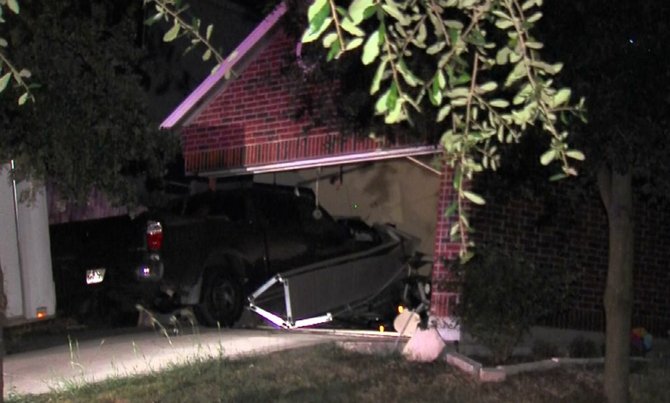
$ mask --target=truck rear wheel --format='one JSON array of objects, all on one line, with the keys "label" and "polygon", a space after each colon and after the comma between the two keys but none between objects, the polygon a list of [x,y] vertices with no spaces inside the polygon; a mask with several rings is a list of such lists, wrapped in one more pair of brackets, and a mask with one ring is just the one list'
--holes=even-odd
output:
[{"label": "truck rear wheel", "polygon": [[231,327],[241,316],[243,305],[243,290],[238,278],[234,274],[220,270],[210,273],[205,279],[203,286],[202,302],[199,307],[200,319],[208,326],[214,326]]}]

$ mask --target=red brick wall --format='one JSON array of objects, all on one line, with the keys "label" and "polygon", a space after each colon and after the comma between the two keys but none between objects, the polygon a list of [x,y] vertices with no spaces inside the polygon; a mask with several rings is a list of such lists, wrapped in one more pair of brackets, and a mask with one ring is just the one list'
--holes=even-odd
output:
[{"label": "red brick wall", "polygon": [[457,259],[460,246],[458,242],[450,241],[449,232],[454,219],[445,217],[444,213],[455,198],[455,193],[452,184],[452,172],[445,163],[442,170],[443,173],[440,184],[440,189],[438,195],[438,202],[435,233],[435,244],[433,257],[434,259],[432,277],[433,291],[431,297],[431,315],[438,317],[445,317],[452,316],[454,308],[458,301],[458,295],[455,290],[451,289],[450,284],[453,279],[452,274],[449,270],[449,262]]},{"label": "red brick wall", "polygon": [[287,74],[285,68],[295,51],[295,42],[282,33],[277,33],[269,44],[225,90],[222,94],[203,110],[192,123],[182,130],[182,146],[188,173],[297,160],[301,159],[374,150],[387,145],[384,141],[340,135],[333,119],[322,120],[317,124],[308,112],[298,117],[302,105],[297,101],[303,93],[311,93],[313,99],[321,100],[319,117],[321,118],[334,108],[331,97],[323,95],[333,88],[332,82],[328,88],[304,85],[296,92],[296,76]]},{"label": "red brick wall", "polygon": [[[496,244],[510,247],[535,263],[537,267],[566,271],[575,277],[571,286],[572,296],[567,307],[546,320],[546,324],[568,327],[600,330],[604,328],[603,296],[606,280],[608,248],[608,230],[606,213],[596,193],[577,201],[568,199],[565,184],[554,188],[553,194],[544,201],[487,197],[487,206],[474,209],[470,220],[476,230],[472,237],[478,245]],[[635,215],[635,237],[634,304],[633,325],[645,327],[655,333],[665,336],[670,327],[670,271],[667,266],[670,259],[670,212],[664,209],[643,204],[639,199]]]}]

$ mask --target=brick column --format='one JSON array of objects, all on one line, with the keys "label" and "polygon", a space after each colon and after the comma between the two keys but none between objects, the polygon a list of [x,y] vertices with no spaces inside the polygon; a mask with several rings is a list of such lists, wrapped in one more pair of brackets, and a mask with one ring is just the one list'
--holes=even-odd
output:
[{"label": "brick column", "polygon": [[456,198],[456,193],[452,186],[453,170],[444,163],[438,198],[438,202],[434,251],[434,261],[432,271],[432,279],[433,289],[431,295],[431,317],[444,318],[452,316],[458,299],[458,293],[448,288],[447,283],[455,279],[449,268],[448,262],[457,259],[460,246],[459,242],[450,241],[449,232],[451,226],[455,221],[455,217],[446,218],[444,213],[449,206]]}]

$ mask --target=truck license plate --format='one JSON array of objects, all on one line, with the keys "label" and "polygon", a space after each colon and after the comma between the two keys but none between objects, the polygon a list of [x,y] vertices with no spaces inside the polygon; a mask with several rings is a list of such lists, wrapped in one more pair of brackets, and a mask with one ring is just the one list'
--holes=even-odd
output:
[{"label": "truck license plate", "polygon": [[106,270],[105,268],[97,268],[93,269],[90,269],[86,271],[86,281],[87,285],[94,284],[102,283],[104,279]]}]

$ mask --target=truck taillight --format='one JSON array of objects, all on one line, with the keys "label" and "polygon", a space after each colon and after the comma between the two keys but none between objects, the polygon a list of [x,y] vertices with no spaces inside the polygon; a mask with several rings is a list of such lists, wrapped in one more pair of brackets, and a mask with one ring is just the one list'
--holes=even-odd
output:
[{"label": "truck taillight", "polygon": [[148,221],[147,226],[146,233],[147,248],[152,251],[157,251],[162,248],[163,240],[163,233],[161,224],[157,221]]}]

